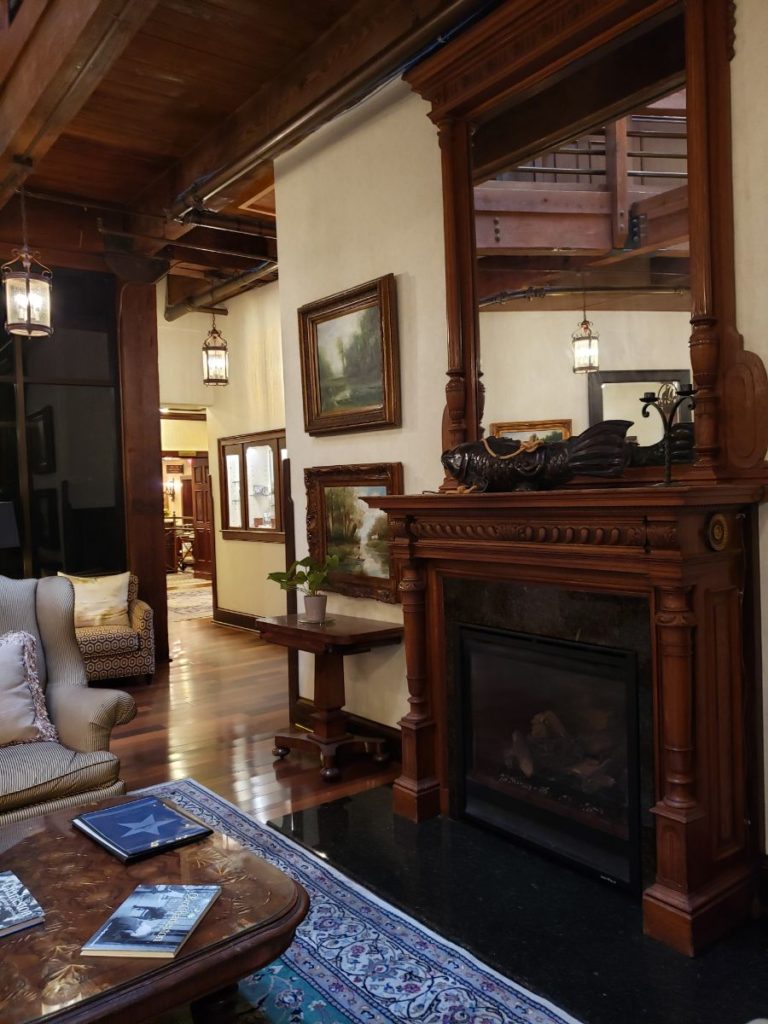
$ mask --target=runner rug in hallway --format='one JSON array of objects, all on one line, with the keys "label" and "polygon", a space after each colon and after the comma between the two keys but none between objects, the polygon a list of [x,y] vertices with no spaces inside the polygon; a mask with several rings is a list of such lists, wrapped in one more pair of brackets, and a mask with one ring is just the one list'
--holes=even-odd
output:
[{"label": "runner rug in hallway", "polygon": [[168,618],[170,622],[201,618],[211,619],[213,615],[212,588],[210,584],[203,583],[202,586],[173,589],[169,588],[167,601],[168,609]]},{"label": "runner rug in hallway", "polygon": [[[283,835],[260,823],[191,779],[157,785],[145,791],[172,799],[217,830],[235,839],[299,881],[310,895],[310,912],[298,929],[294,943],[276,962],[244,980],[240,985],[241,1003],[237,1024],[481,1024],[578,1024],[572,1017],[504,977],[346,877]],[[185,1013],[163,1018],[163,1024],[187,1022]]]}]

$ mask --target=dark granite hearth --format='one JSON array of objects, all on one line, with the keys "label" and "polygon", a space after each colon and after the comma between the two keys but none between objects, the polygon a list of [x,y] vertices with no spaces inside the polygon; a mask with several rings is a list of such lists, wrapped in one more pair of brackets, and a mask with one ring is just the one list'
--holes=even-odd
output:
[{"label": "dark granite hearth", "polygon": [[768,1016],[768,921],[752,922],[693,961],[642,935],[641,910],[637,899],[600,881],[462,821],[440,818],[415,825],[391,814],[391,791],[387,786],[292,815],[272,823],[279,830],[326,857],[328,862],[451,940],[457,942],[507,976],[552,1001],[586,1024],[746,1024],[755,1017]]}]

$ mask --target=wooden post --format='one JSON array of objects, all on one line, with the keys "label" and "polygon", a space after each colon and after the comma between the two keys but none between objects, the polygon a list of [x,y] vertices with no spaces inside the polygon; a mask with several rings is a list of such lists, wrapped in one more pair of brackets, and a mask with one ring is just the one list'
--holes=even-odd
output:
[{"label": "wooden post", "polygon": [[120,292],[118,334],[122,420],[124,493],[126,520],[126,543],[128,567],[139,577],[140,595],[153,609],[157,661],[168,661],[167,604],[162,500],[157,323],[155,285],[124,284]]}]

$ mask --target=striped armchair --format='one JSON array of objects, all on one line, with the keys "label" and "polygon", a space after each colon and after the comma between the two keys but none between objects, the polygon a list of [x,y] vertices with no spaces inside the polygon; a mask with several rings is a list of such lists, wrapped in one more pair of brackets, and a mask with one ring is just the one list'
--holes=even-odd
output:
[{"label": "striped armchair", "polygon": [[24,630],[37,639],[38,675],[45,694],[49,714],[58,732],[59,742],[41,741],[0,747],[0,825],[100,797],[105,798],[124,793],[125,785],[119,778],[119,759],[108,750],[112,727],[133,719],[136,709],[132,696],[120,691],[105,689],[89,689],[74,630],[74,592],[69,580],[58,577],[39,579],[13,580],[0,576],[0,633]]},{"label": "striped armchair", "polygon": [[111,625],[79,626],[75,630],[77,642],[85,665],[88,681],[119,679],[140,676],[150,683],[155,670],[155,655],[153,609],[146,603],[138,599],[138,577],[131,572],[128,587],[128,610],[129,626]]}]

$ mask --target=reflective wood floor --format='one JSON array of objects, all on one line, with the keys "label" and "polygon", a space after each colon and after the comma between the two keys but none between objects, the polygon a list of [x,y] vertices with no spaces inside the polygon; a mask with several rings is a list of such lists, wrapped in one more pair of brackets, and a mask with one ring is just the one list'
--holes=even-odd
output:
[{"label": "reflective wood floor", "polygon": [[171,624],[172,663],[159,666],[151,685],[126,685],[138,703],[135,721],[114,730],[111,748],[121,759],[121,773],[129,790],[190,776],[260,820],[266,820],[391,782],[397,774],[397,766],[376,767],[364,757],[344,765],[340,782],[329,784],[320,779],[318,759],[295,751],[280,763],[271,755],[274,734],[288,725],[287,660],[285,649],[261,642],[249,632],[215,624],[201,618]]}]

